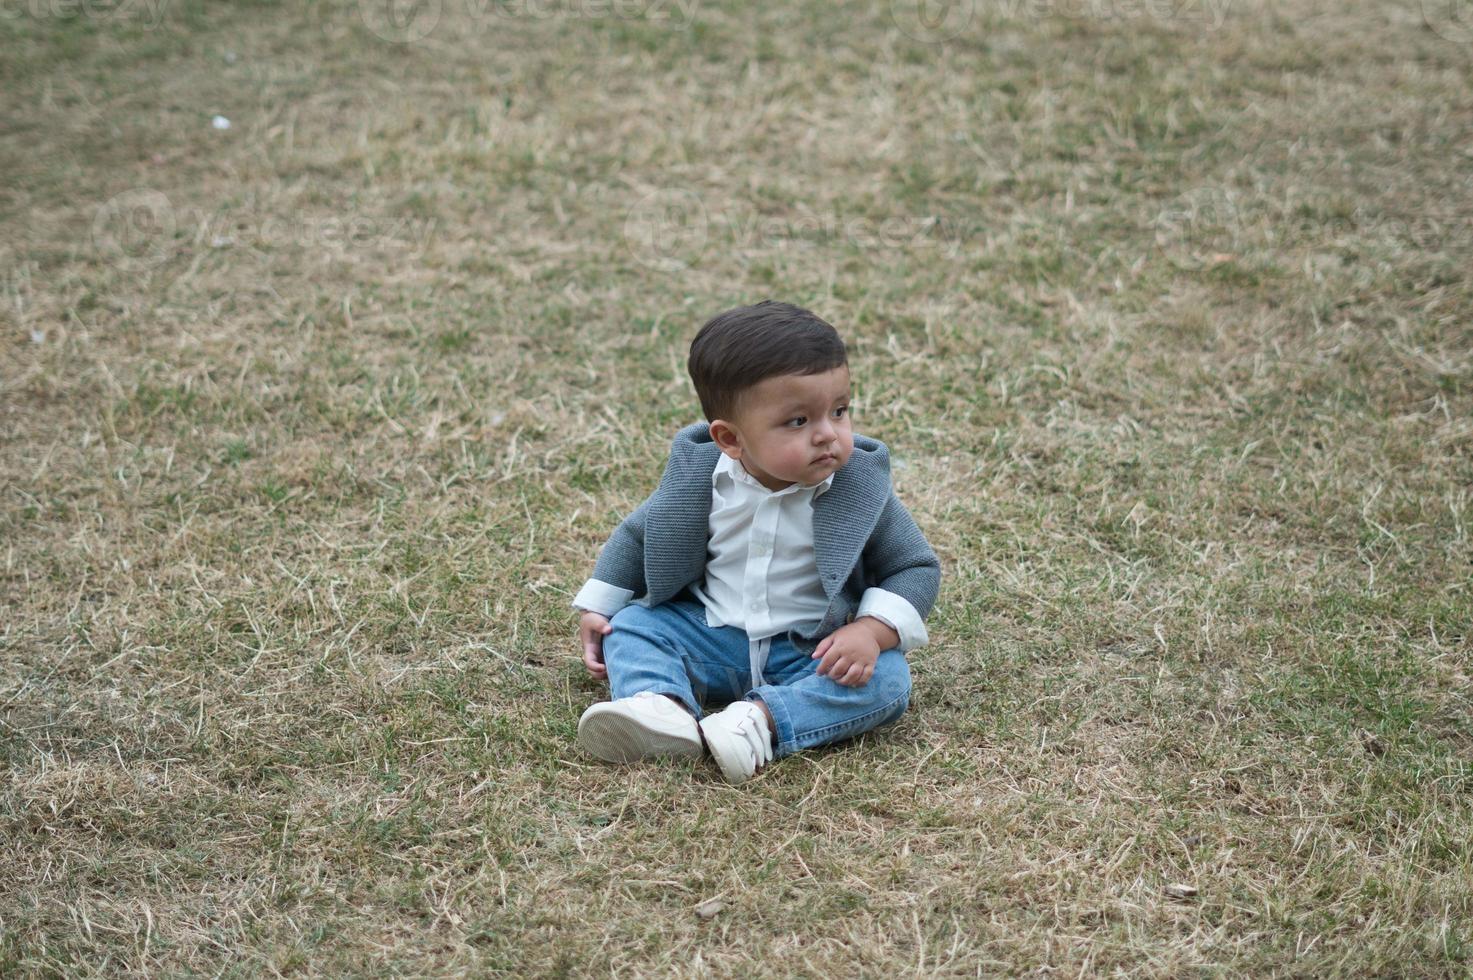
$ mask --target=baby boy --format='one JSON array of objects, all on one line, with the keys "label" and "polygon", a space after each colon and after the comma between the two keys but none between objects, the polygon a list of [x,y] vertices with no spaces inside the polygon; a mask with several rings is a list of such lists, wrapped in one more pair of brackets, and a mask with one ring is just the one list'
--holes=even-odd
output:
[{"label": "baby boy", "polygon": [[[891,487],[887,447],[852,431],[846,345],[832,326],[806,309],[769,301],[726,311],[707,322],[691,343],[688,368],[708,422],[688,426],[676,435],[658,488],[615,529],[576,598],[584,663],[595,677],[609,679],[613,700],[589,706],[578,724],[579,743],[593,756],[619,764],[662,755],[700,757],[709,752],[729,783],[744,782],[776,757],[849,738],[898,719],[908,706],[911,682],[906,653],[929,642],[924,621],[938,595],[940,562]],[[706,715],[707,703],[726,708]]]}]

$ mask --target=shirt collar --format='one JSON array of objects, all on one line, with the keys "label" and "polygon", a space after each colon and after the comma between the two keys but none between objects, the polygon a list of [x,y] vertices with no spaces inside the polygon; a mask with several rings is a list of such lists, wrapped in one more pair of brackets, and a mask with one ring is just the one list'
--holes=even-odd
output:
[{"label": "shirt collar", "polygon": [[818,484],[806,486],[795,483],[780,491],[771,491],[748,473],[741,463],[722,452],[712,473],[713,486],[718,477],[724,474],[737,483],[743,483],[775,495],[794,493],[812,490],[815,498],[830,489],[835,474],[831,474]]}]

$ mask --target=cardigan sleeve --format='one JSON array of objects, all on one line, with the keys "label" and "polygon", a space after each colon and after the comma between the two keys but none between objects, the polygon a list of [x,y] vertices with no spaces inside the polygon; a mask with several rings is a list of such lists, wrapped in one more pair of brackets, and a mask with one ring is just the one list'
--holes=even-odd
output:
[{"label": "cardigan sleeve", "polygon": [[645,520],[651,500],[646,499],[618,525],[601,550],[591,578],[617,590],[627,590],[630,599],[646,594],[644,537]]},{"label": "cardigan sleeve", "polygon": [[863,550],[863,563],[866,575],[866,586],[880,589],[898,596],[909,603],[922,621],[929,615],[938,595],[940,580],[940,562],[906,508],[892,492],[870,537]]},{"label": "cardigan sleeve", "polygon": [[898,649],[903,653],[926,645],[930,640],[922,618],[910,602],[896,594],[877,587],[868,587],[863,593],[855,618],[870,617],[877,619],[895,630],[899,641]]},{"label": "cardigan sleeve", "polygon": [[610,619],[633,599],[633,590],[621,588],[594,578],[589,578],[572,600],[572,606],[579,610],[595,612]]}]

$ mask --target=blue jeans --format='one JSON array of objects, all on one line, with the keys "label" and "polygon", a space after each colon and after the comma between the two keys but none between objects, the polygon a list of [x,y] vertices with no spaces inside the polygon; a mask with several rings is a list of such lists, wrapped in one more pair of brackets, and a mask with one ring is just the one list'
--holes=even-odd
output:
[{"label": "blue jeans", "polygon": [[721,705],[743,698],[765,702],[777,726],[776,758],[845,739],[897,720],[909,705],[911,679],[906,657],[897,649],[881,651],[871,678],[863,687],[848,687],[815,672],[819,661],[796,649],[785,635],[772,638],[764,675],[770,682],[751,690],[748,633],[736,627],[708,627],[704,607],[697,602],[678,600],[651,607],[633,604],[624,607],[611,620],[613,631],[602,639],[612,698],[627,697],[642,691],[674,695],[699,718],[706,703]]}]

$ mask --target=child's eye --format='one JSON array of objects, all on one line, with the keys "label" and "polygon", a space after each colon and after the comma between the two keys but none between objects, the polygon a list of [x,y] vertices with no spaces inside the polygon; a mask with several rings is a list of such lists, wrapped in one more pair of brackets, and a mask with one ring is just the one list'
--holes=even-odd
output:
[{"label": "child's eye", "polygon": [[849,406],[845,405],[834,410],[834,418],[842,418],[849,410]]},{"label": "child's eye", "polygon": [[800,427],[804,424],[806,424],[807,418],[804,416],[799,416],[788,420],[787,425],[791,427]]}]

